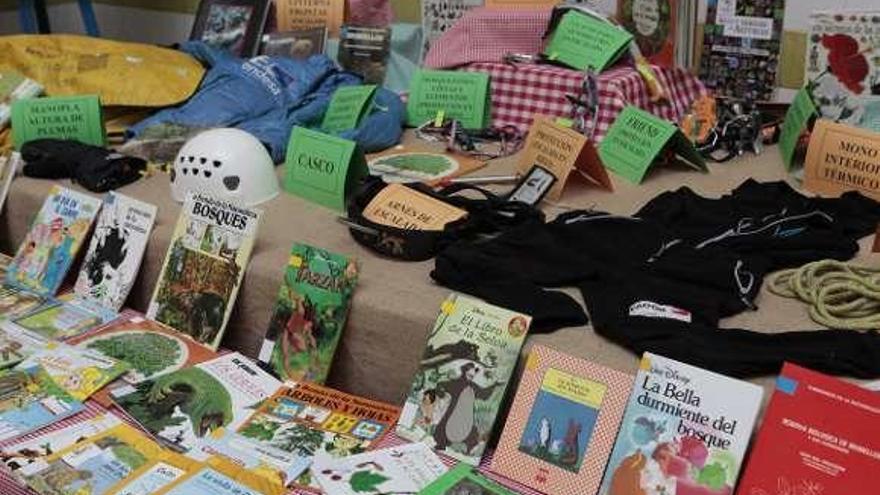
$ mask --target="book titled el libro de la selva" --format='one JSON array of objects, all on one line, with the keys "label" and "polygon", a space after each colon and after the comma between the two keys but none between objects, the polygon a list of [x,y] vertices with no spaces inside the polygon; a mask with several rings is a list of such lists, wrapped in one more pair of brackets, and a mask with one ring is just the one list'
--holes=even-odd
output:
[{"label": "book titled el libro de la selva", "polygon": [[261,210],[250,209],[196,193],[189,193],[177,222],[158,282],[147,312],[147,317],[169,326],[216,350],[223,335],[253,248],[259,221],[262,214]]},{"label": "book titled el libro de la selva", "polygon": [[656,494],[679,495],[729,495],[733,493],[764,392],[761,387],[646,352],[642,358],[636,380],[600,490],[600,495],[633,495]]},{"label": "book titled el libro de la selva", "polygon": [[472,465],[479,464],[497,417],[500,406],[531,322],[531,317],[464,296],[453,294],[445,300],[430,335],[396,429],[398,435],[408,440],[423,442],[437,450]]}]

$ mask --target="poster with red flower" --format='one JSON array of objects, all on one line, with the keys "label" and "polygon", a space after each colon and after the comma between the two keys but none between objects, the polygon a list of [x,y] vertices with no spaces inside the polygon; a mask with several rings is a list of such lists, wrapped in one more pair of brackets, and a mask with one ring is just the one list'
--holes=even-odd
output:
[{"label": "poster with red flower", "polygon": [[812,88],[814,99],[823,117],[851,125],[860,125],[875,118],[868,114],[874,103],[880,103],[880,11],[857,11],[841,12],[822,11],[813,13],[808,41],[805,80]]}]

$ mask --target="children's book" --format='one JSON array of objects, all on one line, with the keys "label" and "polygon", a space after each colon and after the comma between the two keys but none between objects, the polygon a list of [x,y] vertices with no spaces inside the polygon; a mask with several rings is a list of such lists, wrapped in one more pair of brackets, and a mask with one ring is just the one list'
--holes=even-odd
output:
[{"label": "children's book", "polygon": [[157,285],[148,308],[147,317],[169,326],[216,350],[221,340],[239,289],[253,246],[259,221],[262,214],[260,210],[246,208],[191,192],[187,197],[176,225]]},{"label": "children's book", "polygon": [[0,369],[6,368],[16,364],[22,361],[29,356],[39,351],[46,349],[49,344],[49,341],[27,331],[19,328],[14,325],[4,324],[0,323]]},{"label": "children's book", "polygon": [[416,494],[446,472],[447,468],[441,459],[427,446],[421,443],[413,443],[406,445],[379,450],[338,459],[318,456],[315,460],[312,471],[324,493],[339,495],[360,495],[365,493],[388,494]]},{"label": "children's book", "polygon": [[0,441],[26,434],[77,413],[83,409],[82,403],[74,398],[63,388],[54,382],[48,373],[39,366],[32,366],[27,368],[20,367],[0,372]]},{"label": "children's book", "polygon": [[[237,433],[245,439],[285,452],[291,453],[310,459],[318,455],[339,458],[372,450],[397,421],[400,410],[395,406],[355,396],[307,382],[288,382],[280,389],[238,428]],[[316,488],[316,484],[308,472],[295,482],[297,486]]]},{"label": "children's book", "polygon": [[113,398],[117,405],[127,413],[155,437],[171,448],[183,452],[188,452],[196,446],[197,439],[202,438],[219,428],[234,429],[244,422],[253,410],[274,393],[281,383],[264,372],[254,363],[238,353],[229,353],[207,362],[161,375],[139,383],[114,389]]},{"label": "children's book", "polygon": [[199,440],[197,448],[186,454],[190,457],[212,463],[221,459],[261,477],[273,485],[277,486],[282,490],[306,471],[311,463],[311,457],[301,455],[296,452],[287,452],[258,441],[228,430],[219,429]]},{"label": "children's book", "polygon": [[[459,464],[419,492],[418,495],[454,495],[465,494],[488,495],[515,495],[513,492],[479,474],[473,467],[465,464]],[[589,493],[584,490],[577,493]]]},{"label": "children's book", "polygon": [[769,101],[774,95],[780,63],[780,58],[785,12],[785,0],[708,0],[699,78],[720,97],[730,97],[752,101]]},{"label": "children's book", "polygon": [[752,495],[803,494],[814,495],[845,495],[875,492],[876,474],[880,468],[880,395],[856,385],[791,364],[785,364],[779,377],[738,489],[737,494]]},{"label": "children's book", "polygon": [[243,479],[250,479],[246,474],[242,476],[233,469],[221,469],[217,466],[203,467],[193,474],[179,479],[167,487],[155,493],[155,495],[276,495],[276,491],[269,491],[266,486],[261,486],[255,483],[247,483]]},{"label": "children's book", "polygon": [[8,267],[12,260],[11,256],[1,253],[0,254],[0,280],[6,279],[5,278],[6,271]]},{"label": "children's book", "polygon": [[260,55],[288,57],[298,60],[305,60],[314,55],[324,54],[324,47],[327,37],[327,27],[317,27],[288,31],[263,34]]},{"label": "children's book", "polygon": [[77,305],[69,303],[73,295],[67,294],[58,298],[47,299],[42,305],[20,316],[10,319],[11,326],[15,326],[38,335],[46,339],[63,340],[90,332],[103,324],[103,317]]},{"label": "children's book", "polygon": [[54,185],[33,222],[13,261],[8,268],[5,283],[29,290],[43,296],[54,295],[60,286],[88,233],[101,205],[100,200],[84,194]]},{"label": "children's book", "polygon": [[0,320],[9,320],[33,310],[45,303],[47,299],[34,293],[10,286],[0,286]]},{"label": "children's book", "polygon": [[489,438],[531,321],[531,317],[494,306],[473,298],[452,294],[444,302],[436,322],[427,339],[427,344],[396,430],[400,436],[411,441],[424,442],[441,452],[473,465],[479,463]]},{"label": "children's book", "polygon": [[669,68],[673,68],[675,64],[676,46],[676,31],[679,23],[678,12],[679,0],[659,0],[652,2],[646,2],[638,0],[621,0],[617,5],[617,19],[625,29],[633,35],[641,53],[650,63]]},{"label": "children's book", "polygon": [[[4,70],[0,72],[0,131],[10,123],[12,111],[12,103],[22,99],[37,97],[43,92],[43,87],[35,81],[17,72],[13,71]],[[2,206],[2,201],[0,201],[0,206]]]},{"label": "children's book", "polygon": [[267,365],[273,373],[285,380],[305,380],[317,383],[324,383],[331,366],[338,343],[344,329],[358,275],[358,268],[356,262],[344,256],[302,244],[295,244],[292,249],[275,304],[271,321],[259,355],[259,360]]},{"label": "children's book", "polygon": [[97,221],[92,239],[74,287],[77,302],[91,308],[98,313],[108,310],[114,313],[120,311],[137,277],[151,231],[156,217],[157,209],[154,205],[142,202],[121,194],[110,192],[104,199],[102,209]]},{"label": "children's book", "polygon": [[20,439],[0,448],[0,459],[6,470],[15,474],[19,470],[23,468],[92,437],[103,433],[121,424],[121,419],[108,412],[89,419],[66,426],[62,428],[34,436]]},{"label": "children's book", "polygon": [[92,333],[68,340],[67,343],[83,349],[87,349],[124,362],[130,366],[130,370],[121,377],[128,384],[136,384],[179,369],[192,366],[219,357],[216,352],[184,335],[156,322],[134,315],[113,323]]},{"label": "children's book", "polygon": [[47,349],[32,355],[19,364],[16,369],[26,369],[40,365],[56,384],[62,388],[75,399],[79,401],[84,401],[97,391],[130,369],[127,363],[106,356],[95,351],[75,347],[55,342],[51,342]]},{"label": "children's book", "polygon": [[492,458],[492,471],[548,495],[567,495],[596,494],[633,386],[633,377],[540,345],[534,345],[527,357],[521,380],[497,449]]},{"label": "children's book", "polygon": [[112,493],[114,487],[142,468],[151,464],[162,456],[162,448],[134,428],[126,424],[121,424],[113,428],[69,447],[57,453],[21,468],[18,473],[26,482],[29,487],[41,494],[76,494],[103,495]]},{"label": "children's book", "polygon": [[680,494],[693,493],[703,495],[729,495],[733,492],[761,403],[763,392],[761,387],[646,352],[640,361],[640,367],[602,483],[600,495],[609,495],[635,492]]},{"label": "children's book", "polygon": [[880,110],[880,10],[838,10],[831,11],[813,11],[810,17],[810,28],[807,40],[807,59],[805,65],[805,82],[811,87],[813,98],[823,117],[842,123],[857,126],[875,119]]},{"label": "children's book", "polygon": [[175,482],[203,468],[203,464],[182,455],[165,450],[161,452],[158,460],[147,464],[133,472],[125,479],[109,490],[112,495],[151,495],[170,486]]}]

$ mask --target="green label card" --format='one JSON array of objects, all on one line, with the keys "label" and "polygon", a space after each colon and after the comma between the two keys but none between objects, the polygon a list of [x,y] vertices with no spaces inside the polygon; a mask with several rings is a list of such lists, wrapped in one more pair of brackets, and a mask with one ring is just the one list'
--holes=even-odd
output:
[{"label": "green label card", "polygon": [[600,156],[606,167],[633,183],[640,183],[655,160],[667,146],[672,146],[684,163],[699,170],[706,170],[705,160],[675,125],[633,106],[628,106],[618,117],[601,143],[599,149]]},{"label": "green label card", "polygon": [[551,60],[560,62],[579,70],[590,68],[601,72],[618,59],[633,40],[633,35],[614,25],[594,17],[576,12],[569,12],[564,15],[553,34],[550,41],[545,49],[544,54]]},{"label": "green label card", "polygon": [[459,120],[466,129],[481,129],[488,126],[490,114],[489,92],[490,86],[489,75],[484,73],[449,71],[418,70],[412,78],[407,106],[407,125],[417,127],[435,118],[439,112],[444,112],[446,118]]},{"label": "green label card", "polygon": [[354,142],[301,127],[295,127],[290,138],[285,164],[286,170],[284,185],[286,191],[326,207],[340,211],[345,211],[347,194],[353,184],[367,174],[366,162]]},{"label": "green label card", "polygon": [[13,144],[18,151],[24,143],[34,140],[48,138],[74,140],[87,144],[104,147],[106,143],[100,101],[98,95],[34,98],[15,101],[12,107]]},{"label": "green label card", "polygon": [[335,132],[353,129],[357,127],[370,108],[370,104],[377,89],[377,85],[361,85],[359,86],[343,86],[335,91],[324,116],[321,128],[326,132]]},{"label": "green label card", "polygon": [[796,95],[786,114],[781,131],[779,141],[779,148],[782,154],[783,161],[787,170],[791,170],[798,141],[803,132],[807,129],[811,118],[818,115],[818,113],[809,92],[807,88],[802,88]]}]

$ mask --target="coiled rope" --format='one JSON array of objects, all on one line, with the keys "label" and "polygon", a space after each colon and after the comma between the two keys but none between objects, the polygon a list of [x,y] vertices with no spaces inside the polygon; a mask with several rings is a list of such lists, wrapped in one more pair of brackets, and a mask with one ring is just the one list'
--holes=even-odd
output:
[{"label": "coiled rope", "polygon": [[823,260],[807,264],[799,268],[779,272],[770,279],[768,288],[772,293],[784,297],[798,299],[809,305],[809,314],[814,321],[829,328],[859,330],[880,330],[880,267],[859,266],[834,260]]}]

